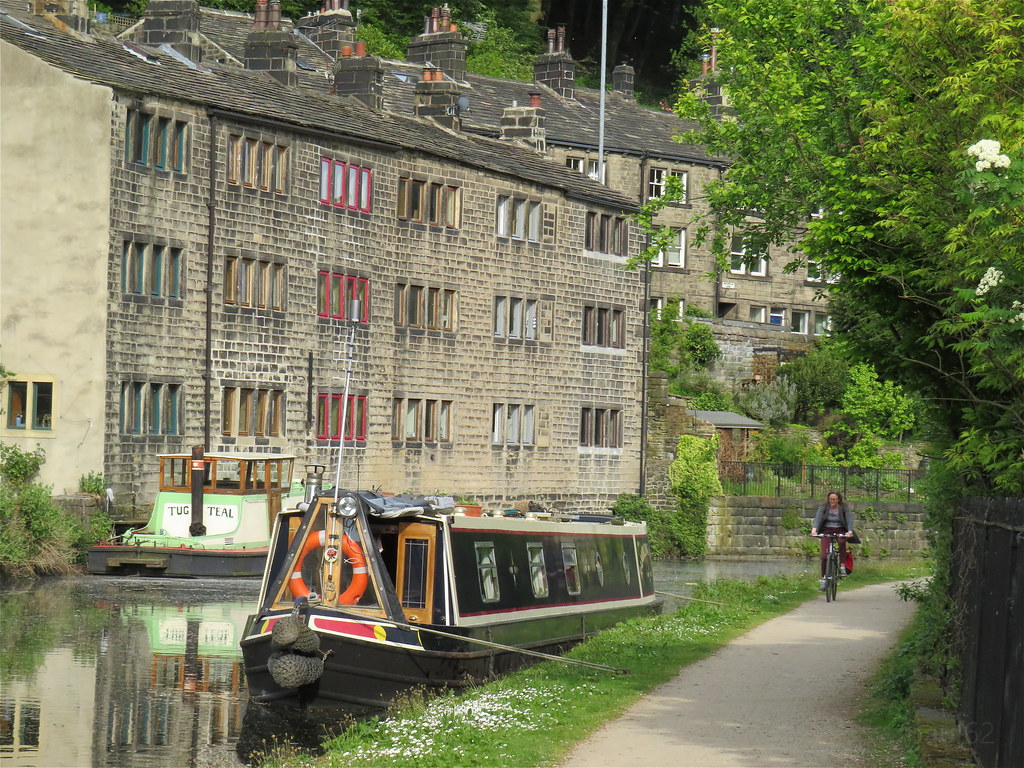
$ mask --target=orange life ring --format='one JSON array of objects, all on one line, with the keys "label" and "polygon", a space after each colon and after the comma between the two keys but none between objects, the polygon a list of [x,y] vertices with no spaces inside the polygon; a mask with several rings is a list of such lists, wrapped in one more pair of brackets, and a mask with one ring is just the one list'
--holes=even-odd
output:
[{"label": "orange life ring", "polygon": [[[345,558],[352,566],[352,580],[345,592],[337,598],[340,604],[353,605],[357,603],[364,593],[368,584],[368,570],[366,558],[359,544],[346,535],[342,535],[342,552]],[[310,532],[296,562],[296,569],[292,574],[289,581],[289,589],[294,597],[307,597],[313,593],[306,584],[301,573],[302,563],[312,551],[325,545],[327,531],[322,530],[315,532]]]}]

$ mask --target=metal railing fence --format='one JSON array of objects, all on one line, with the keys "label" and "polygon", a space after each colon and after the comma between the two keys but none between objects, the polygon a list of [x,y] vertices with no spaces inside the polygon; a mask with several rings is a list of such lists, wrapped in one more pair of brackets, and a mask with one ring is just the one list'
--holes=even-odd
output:
[{"label": "metal railing fence", "polygon": [[885,501],[902,502],[923,501],[925,497],[917,486],[925,470],[885,469],[821,465],[719,461],[719,476],[725,495],[744,496],[766,496],[804,498],[822,498],[833,490],[842,493],[845,499],[860,501]]}]

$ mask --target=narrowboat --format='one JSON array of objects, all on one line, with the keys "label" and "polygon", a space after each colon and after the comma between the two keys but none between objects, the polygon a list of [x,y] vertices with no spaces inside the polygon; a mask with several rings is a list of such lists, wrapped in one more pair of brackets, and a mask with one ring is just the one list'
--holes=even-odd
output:
[{"label": "narrowboat", "polygon": [[89,573],[103,575],[143,575],[171,577],[259,577],[264,573],[274,521],[281,509],[292,507],[304,498],[301,485],[293,483],[295,456],[264,453],[198,453],[159,455],[159,489],[148,523],[142,528],[132,529],[88,548],[87,569]]},{"label": "narrowboat", "polygon": [[456,506],[443,507],[424,498],[390,497],[367,491],[319,491],[316,480],[306,479],[307,497],[296,510],[281,512],[275,527],[256,613],[249,618],[240,642],[251,701],[309,706],[384,707],[411,690],[459,689],[535,661],[537,655],[561,653],[589,636],[629,618],[660,611],[645,524],[606,515],[503,511],[469,515]]}]

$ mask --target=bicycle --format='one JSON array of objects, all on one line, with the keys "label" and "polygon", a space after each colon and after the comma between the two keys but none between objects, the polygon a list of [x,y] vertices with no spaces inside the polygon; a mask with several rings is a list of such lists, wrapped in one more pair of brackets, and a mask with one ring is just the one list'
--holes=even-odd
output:
[{"label": "bicycle", "polygon": [[836,600],[838,581],[844,575],[841,569],[840,556],[840,549],[838,543],[839,538],[846,538],[843,534],[833,533],[819,533],[816,537],[830,539],[826,556],[825,581],[825,594],[827,603]]}]

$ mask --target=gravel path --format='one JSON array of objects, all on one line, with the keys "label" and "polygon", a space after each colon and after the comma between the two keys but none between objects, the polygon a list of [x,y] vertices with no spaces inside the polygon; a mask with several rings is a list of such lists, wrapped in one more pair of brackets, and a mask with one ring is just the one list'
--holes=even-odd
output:
[{"label": "gravel path", "polygon": [[[676,678],[642,698],[621,717],[609,723],[575,748],[562,764],[563,768],[613,768],[640,767],[707,768],[725,766],[748,768],[871,768],[860,757],[866,735],[855,719],[866,684],[913,613],[914,606],[898,599],[891,583],[844,591],[841,585],[837,603],[827,604],[823,595],[785,615],[769,621],[720,649],[712,656],[683,670]],[[836,670],[837,676],[823,670]]]}]

